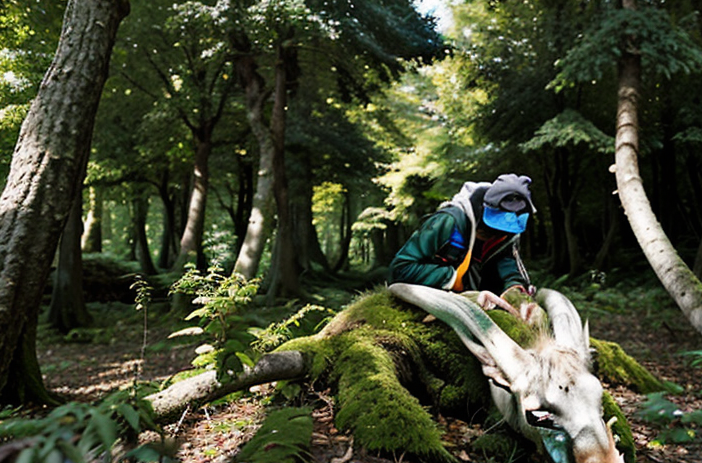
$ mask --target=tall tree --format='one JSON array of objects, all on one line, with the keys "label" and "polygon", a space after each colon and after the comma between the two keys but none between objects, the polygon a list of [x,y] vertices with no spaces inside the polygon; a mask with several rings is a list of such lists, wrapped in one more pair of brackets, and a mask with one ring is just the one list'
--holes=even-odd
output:
[{"label": "tall tree", "polygon": [[[640,43],[635,31],[626,37],[626,42],[619,61],[619,98],[617,116],[616,155],[616,176],[619,196],[633,231],[650,264],[665,287],[696,330],[702,333],[702,284],[680,257],[663,230],[652,210],[642,183],[638,167],[639,140],[638,129],[638,117],[641,81],[641,58]],[[622,0],[622,8],[631,13],[636,12],[636,0]]]},{"label": "tall tree", "polygon": [[[222,118],[235,82],[231,78],[233,70],[220,17],[228,7],[227,2],[180,1],[176,2],[142,2],[123,39],[126,51],[132,55],[128,66],[123,74],[132,84],[155,103],[154,112],[172,111],[189,131],[193,147],[192,182],[185,226],[180,241],[179,257],[173,266],[177,271],[190,261],[201,267],[207,266],[202,246],[210,178],[209,159],[214,147],[214,133]],[[152,82],[157,82],[157,88],[149,87]]]},{"label": "tall tree", "polygon": [[92,129],[102,89],[107,76],[109,60],[119,24],[129,11],[129,2],[125,0],[69,0],[57,52],[24,121],[14,153],[7,183],[0,199],[0,322],[4,329],[0,337],[0,402],[46,401],[50,399],[43,385],[35,350],[36,331],[42,292],[59,238],[71,208],[80,190],[89,154]]},{"label": "tall tree", "polygon": [[[290,0],[276,5],[261,1],[249,11],[261,11],[257,17],[267,17],[275,20],[267,24],[262,24],[254,30],[267,32],[267,39],[251,40],[252,28],[235,37],[242,57],[248,60],[247,96],[256,88],[259,98],[265,94],[265,81],[259,73],[255,81],[251,72],[253,56],[250,44],[254,42],[268,46],[272,50],[286,50],[287,64],[295,68],[294,56],[305,53],[313,67],[305,66],[306,59],[300,58],[300,80],[292,82],[292,89],[311,84],[306,74],[330,73],[337,86],[332,95],[319,89],[316,97],[327,102],[337,99],[347,102],[357,98],[367,104],[369,94],[404,71],[403,59],[424,59],[428,62],[441,51],[441,40],[432,27],[433,23],[417,13],[412,3],[406,0],[394,0],[380,4],[366,0],[352,3],[344,1],[323,2],[315,0],[305,2]],[[234,270],[247,270],[248,274],[254,274],[266,239],[265,234],[252,235],[247,237]],[[271,269],[273,273],[281,271],[290,276],[277,280],[294,282],[294,268],[291,263],[300,261],[294,255],[274,260],[274,264],[285,266]],[[290,241],[293,228],[284,224],[285,204],[277,202],[279,227],[277,239]],[[258,212],[249,223],[250,229],[255,226],[262,231],[266,216],[255,205],[253,210]],[[259,177],[258,197],[264,197],[261,187],[264,181],[273,182],[279,187],[285,185],[284,181]],[[263,175],[270,175],[272,164],[266,166],[262,155],[259,172]],[[264,135],[270,140],[260,148],[275,146],[269,129],[265,129]],[[275,245],[280,252],[294,253],[296,248]],[[256,239],[256,246],[247,246],[248,239]],[[292,98],[289,106],[293,106],[297,103]],[[272,117],[271,128],[277,122]],[[257,98],[246,98],[252,103]],[[286,170],[275,170],[283,175]]]}]

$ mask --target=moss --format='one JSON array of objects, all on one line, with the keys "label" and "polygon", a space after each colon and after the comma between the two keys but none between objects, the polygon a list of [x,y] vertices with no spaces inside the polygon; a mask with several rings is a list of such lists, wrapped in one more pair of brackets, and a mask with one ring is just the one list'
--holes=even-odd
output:
[{"label": "moss", "polygon": [[603,415],[605,422],[609,422],[615,416],[616,420],[612,426],[612,432],[615,437],[616,445],[620,452],[624,454],[625,463],[636,463],[636,447],[631,429],[622,411],[611,395],[605,390],[602,402],[604,411]]},{"label": "moss", "polygon": [[[451,330],[440,322],[422,323],[427,314],[415,307],[405,306],[384,290],[378,290],[363,296],[339,314],[318,335],[290,340],[277,350],[299,350],[311,361],[311,379],[324,381],[336,386],[338,402],[337,426],[352,431],[358,444],[370,450],[399,454],[405,452],[416,455],[427,461],[455,461],[442,444],[440,432],[427,408],[400,383],[403,376],[417,388],[424,387],[424,395],[429,395],[436,405],[447,391],[452,406],[460,407],[465,413],[467,393],[470,389],[464,369],[465,364],[474,365],[473,373],[479,381],[485,381],[476,362]],[[441,372],[450,372],[451,379],[441,376]],[[397,369],[402,365],[408,366],[406,373]],[[450,339],[450,346],[446,346],[445,338]]]},{"label": "moss", "polygon": [[487,313],[495,323],[510,337],[518,344],[523,347],[528,347],[532,345],[538,336],[538,332],[527,325],[524,321],[513,316],[507,312],[502,310],[492,310]]},{"label": "moss", "polygon": [[336,361],[335,373],[338,377],[339,393],[339,411],[337,415],[337,425],[343,429],[351,429],[357,441],[370,450],[376,450],[388,452],[406,451],[412,454],[428,457],[435,461],[452,461],[452,457],[444,448],[441,442],[440,433],[430,414],[398,381],[393,360],[387,350],[377,345],[371,333],[366,330],[359,330],[342,336],[346,347]]},{"label": "moss", "polygon": [[611,342],[603,341],[591,338],[590,343],[596,352],[594,359],[594,369],[597,375],[603,380],[612,384],[623,385],[640,393],[645,394],[661,391],[666,391],[670,390],[670,386],[665,384],[654,376],[633,358],[624,352],[624,350],[618,344]]}]

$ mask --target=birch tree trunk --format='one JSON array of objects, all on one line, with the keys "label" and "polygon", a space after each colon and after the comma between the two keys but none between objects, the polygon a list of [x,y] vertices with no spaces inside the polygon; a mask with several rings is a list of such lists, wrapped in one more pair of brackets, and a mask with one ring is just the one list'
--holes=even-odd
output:
[{"label": "birch tree trunk", "polygon": [[[633,43],[629,43],[620,60],[619,67],[618,105],[615,162],[618,193],[623,207],[633,231],[646,257],[663,285],[698,332],[702,333],[702,284],[680,257],[670,242],[654,214],[644,189],[638,166],[638,105],[641,70],[641,60],[639,52],[633,49]],[[635,9],[635,0],[622,0],[623,8]]]},{"label": "birch tree trunk", "polygon": [[[233,271],[242,275],[247,279],[251,279],[256,276],[261,258],[267,241],[270,236],[274,214],[273,177],[274,142],[269,128],[265,123],[263,114],[264,104],[269,94],[264,88],[264,82],[262,76],[257,72],[254,58],[248,54],[240,58],[237,64],[237,71],[241,82],[245,89],[246,97],[247,119],[258,142],[260,151],[259,162],[255,191],[252,202],[252,207],[245,235]],[[247,46],[242,44],[244,51]]]},{"label": "birch tree trunk", "polygon": [[5,188],[0,199],[0,327],[0,403],[46,402],[51,399],[44,388],[36,356],[35,343],[38,314],[43,291],[60,235],[76,196],[80,191],[90,150],[93,126],[103,86],[107,76],[110,56],[119,24],[129,11],[129,0],[69,0],[64,18],[63,28],[55,57],[43,80],[20,131]]},{"label": "birch tree trunk", "polygon": [[185,229],[180,242],[180,252],[174,268],[177,271],[182,271],[187,263],[195,263],[198,268],[202,269],[206,266],[204,253],[202,249],[207,198],[209,187],[209,159],[212,149],[212,133],[214,129],[215,121],[210,124],[204,123],[200,131],[202,136],[195,134],[197,141],[197,147],[193,175],[193,187],[190,198]]}]

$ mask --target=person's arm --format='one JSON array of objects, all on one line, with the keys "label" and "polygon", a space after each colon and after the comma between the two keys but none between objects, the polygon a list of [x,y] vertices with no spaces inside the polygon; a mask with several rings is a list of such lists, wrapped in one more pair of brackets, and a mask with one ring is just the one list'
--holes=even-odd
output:
[{"label": "person's arm", "polygon": [[438,250],[448,242],[455,225],[454,218],[450,214],[441,213],[435,214],[425,221],[419,229],[415,231],[398,253],[390,264],[388,283],[400,282],[424,285],[444,289],[451,289],[456,271],[448,262],[442,264],[437,257]]}]

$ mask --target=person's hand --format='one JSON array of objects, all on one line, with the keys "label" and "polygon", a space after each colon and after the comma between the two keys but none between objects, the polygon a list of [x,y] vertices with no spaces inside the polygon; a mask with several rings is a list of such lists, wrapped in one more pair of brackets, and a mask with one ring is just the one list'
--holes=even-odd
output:
[{"label": "person's hand", "polygon": [[524,287],[520,285],[515,285],[503,292],[500,297],[506,301],[510,305],[514,307],[519,313],[521,319],[525,320],[528,324],[533,324],[542,322],[544,318],[543,311]]}]

